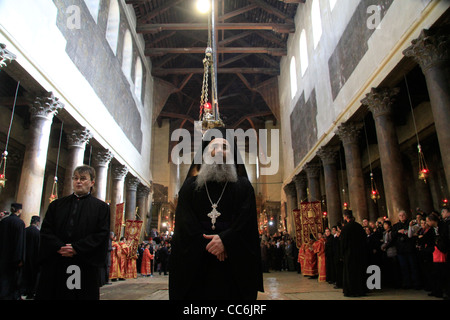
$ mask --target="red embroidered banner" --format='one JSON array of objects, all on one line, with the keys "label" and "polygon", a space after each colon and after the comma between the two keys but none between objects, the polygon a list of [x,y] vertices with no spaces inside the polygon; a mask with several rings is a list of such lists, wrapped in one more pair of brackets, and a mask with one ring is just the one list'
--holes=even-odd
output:
[{"label": "red embroidered banner", "polygon": [[310,240],[310,235],[311,233],[316,240],[318,232],[323,232],[323,227],[321,207],[321,201],[315,202],[302,202],[299,210],[294,210],[294,219],[296,230],[296,239],[298,249],[301,245],[306,242]]},{"label": "red embroidered banner", "polygon": [[136,254],[139,241],[140,238],[143,221],[137,220],[126,220],[126,224],[125,229],[124,236],[126,239],[126,243],[130,248],[130,257]]}]

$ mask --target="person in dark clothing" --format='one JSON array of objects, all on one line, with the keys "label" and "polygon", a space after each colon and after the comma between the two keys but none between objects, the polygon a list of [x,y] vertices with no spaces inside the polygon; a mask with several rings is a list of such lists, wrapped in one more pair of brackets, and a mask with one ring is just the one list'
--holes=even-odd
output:
[{"label": "person in dark clothing", "polygon": [[25,256],[25,224],[19,217],[22,211],[22,204],[16,203],[11,204],[11,214],[0,221],[0,300],[16,300],[20,299],[19,283]]},{"label": "person in dark clothing", "polygon": [[340,241],[341,253],[343,260],[343,290],[344,296],[351,297],[357,297],[366,295],[367,291],[366,280],[367,258],[366,233],[361,225],[354,220],[351,210],[344,210],[344,219],[346,222],[342,230]]},{"label": "person in dark clothing", "polygon": [[430,228],[425,219],[421,221],[421,227],[418,232],[416,243],[418,262],[419,270],[423,285],[424,290],[428,291],[432,291],[432,279],[431,275],[433,266],[433,254],[436,234],[435,233],[434,228]]},{"label": "person in dark clothing", "polygon": [[256,200],[254,190],[249,180],[242,159],[238,161],[239,153],[235,141],[230,138],[224,130],[210,129],[203,135],[202,148],[193,159],[204,159],[202,164],[193,163],[180,191],[175,216],[175,229],[171,244],[172,248],[169,269],[169,299],[174,300],[183,300],[187,299],[202,300],[210,299],[214,300],[231,299],[256,300],[258,291],[263,291],[260,241],[257,221]]},{"label": "person in dark clothing", "polygon": [[161,246],[158,251],[159,255],[158,253],[159,260],[161,264],[160,270],[159,271],[160,276],[163,271],[165,276],[166,274],[167,276],[167,266],[168,262],[169,254],[166,244],[166,243],[162,242]]},{"label": "person in dark clothing", "polygon": [[325,248],[326,270],[326,281],[331,284],[335,283],[336,279],[335,270],[334,259],[333,244],[334,236],[331,232],[329,228],[328,227],[325,231],[325,235],[326,239]]},{"label": "person in dark clothing", "polygon": [[23,290],[23,294],[26,295],[27,299],[33,299],[35,295],[38,276],[39,271],[38,262],[39,245],[40,237],[40,233],[39,229],[40,223],[40,216],[33,216],[31,219],[30,226],[25,229],[26,237],[26,241],[25,260],[23,274],[22,284]]},{"label": "person in dark clothing", "polygon": [[99,290],[101,283],[101,268],[105,268],[110,230],[110,209],[106,203],[92,196],[91,192],[95,182],[95,170],[88,166],[80,166],[75,169],[73,175],[73,194],[53,201],[49,206],[42,224],[41,233],[39,259],[41,270],[36,295],[36,300],[99,300]]},{"label": "person in dark clothing", "polygon": [[400,266],[402,281],[402,287],[405,289],[411,288],[420,289],[421,287],[420,281],[414,240],[408,237],[409,222],[405,211],[401,210],[398,214],[399,220],[392,228],[393,241],[397,249],[397,258]]}]

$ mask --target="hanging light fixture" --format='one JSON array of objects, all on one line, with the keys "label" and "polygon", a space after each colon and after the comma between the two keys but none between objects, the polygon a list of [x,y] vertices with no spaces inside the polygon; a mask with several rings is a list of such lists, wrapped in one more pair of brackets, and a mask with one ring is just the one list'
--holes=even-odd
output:
[{"label": "hanging light fixture", "polygon": [[5,150],[2,154],[2,157],[0,161],[0,193],[2,190],[6,185],[7,178],[6,177],[6,165],[8,153],[8,147],[14,116],[18,93],[20,86],[20,80],[17,84],[13,106],[12,111],[10,122],[8,130],[7,138],[5,146]]},{"label": "hanging light fixture", "polygon": [[378,190],[374,179],[373,174],[371,163],[371,157],[370,153],[368,140],[366,128],[365,123],[364,121],[364,128],[366,143],[367,150],[368,154],[368,158],[370,170],[371,191],[370,197],[376,204],[376,201],[380,199],[380,195]]},{"label": "hanging light fixture", "polygon": [[406,75],[404,75],[405,82],[408,96],[409,100],[412,117],[416,136],[417,142],[418,155],[419,169],[418,174],[418,178],[426,183],[427,183],[427,179],[429,175],[430,171],[426,163],[425,159],[419,139],[417,127],[413,110],[412,100],[411,99],[410,92]]},{"label": "hanging light fixture", "polygon": [[[217,41],[215,33],[216,31],[215,9],[214,1],[206,0],[208,1],[199,1],[197,6],[205,7],[209,6],[210,15],[208,17],[208,40],[207,47],[205,50],[205,57],[203,61],[204,67],[204,71],[200,104],[200,120],[202,123],[202,129],[205,130],[212,128],[221,127],[225,126],[221,118],[219,113],[217,87]],[[211,104],[208,100],[208,95],[209,73],[211,73]]]},{"label": "hanging light fixture", "polygon": [[56,164],[54,180],[52,188],[52,191],[49,199],[50,203],[57,199],[58,199],[58,176],[57,178],[59,162],[60,154],[61,142],[62,138],[63,128],[64,123],[62,123],[61,126],[59,141],[58,151]]}]

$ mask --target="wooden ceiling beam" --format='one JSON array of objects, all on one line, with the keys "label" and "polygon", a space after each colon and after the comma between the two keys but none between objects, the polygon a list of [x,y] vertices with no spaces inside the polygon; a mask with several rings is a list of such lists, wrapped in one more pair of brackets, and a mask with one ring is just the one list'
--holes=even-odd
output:
[{"label": "wooden ceiling beam", "polygon": [[[221,68],[217,70],[219,74],[259,74],[274,75],[279,75],[279,69],[273,68]],[[168,69],[160,68],[153,68],[152,75],[158,77],[170,75],[196,74],[201,74],[204,72],[203,68],[166,68]]]},{"label": "wooden ceiling beam", "polygon": [[249,1],[255,4],[262,9],[270,14],[274,15],[286,21],[287,22],[293,23],[294,22],[293,19],[292,19],[282,12],[276,8],[269,4],[261,0],[251,0]]},{"label": "wooden ceiling beam", "polygon": [[[219,30],[268,30],[280,33],[295,33],[295,23],[276,24],[278,23],[218,23],[216,29]],[[187,30],[208,30],[208,25],[204,23],[167,23],[163,24],[138,24],[136,28],[137,33],[157,33],[166,30],[174,30],[178,31]]]},{"label": "wooden ceiling beam", "polygon": [[[138,23],[145,23],[149,21],[155,17],[165,12],[170,9],[170,8],[185,0],[171,0],[169,1],[165,1],[165,4],[160,7],[153,10],[149,12],[143,17],[140,19]],[[128,1],[130,1],[131,0],[127,0],[126,2],[128,5]]]},{"label": "wooden ceiling beam", "polygon": [[224,21],[239,15],[251,10],[258,8],[259,7],[255,4],[250,4],[250,5],[243,7],[225,14],[219,16],[219,21],[224,22]]},{"label": "wooden ceiling beam", "polygon": [[[287,49],[283,48],[256,47],[218,47],[218,53],[236,53],[240,54],[249,53],[253,53],[268,54],[274,56],[287,56]],[[152,56],[150,57],[161,56],[167,54],[190,54],[194,53],[201,54],[205,53],[205,47],[187,47],[185,48],[152,48],[145,51],[146,56]]]}]

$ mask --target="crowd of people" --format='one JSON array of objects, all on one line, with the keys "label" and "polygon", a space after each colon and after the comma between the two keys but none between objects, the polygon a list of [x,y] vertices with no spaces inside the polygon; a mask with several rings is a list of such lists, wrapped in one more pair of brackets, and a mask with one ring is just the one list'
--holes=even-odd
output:
[{"label": "crowd of people", "polygon": [[[444,208],[441,213],[433,212],[426,214],[419,210],[413,219],[408,219],[405,210],[398,213],[398,222],[394,224],[387,218],[380,218],[376,221],[363,220],[361,225],[355,222],[351,214],[345,223],[325,229],[324,234],[311,235],[298,249],[294,239],[287,233],[263,234],[261,240],[261,252],[263,271],[295,271],[308,278],[330,283],[337,289],[343,289],[345,296],[362,296],[368,294],[367,279],[370,275],[367,271],[368,266],[378,266],[381,273],[381,288],[425,290],[431,296],[448,299],[450,287],[450,264],[447,257],[450,246],[450,209]],[[347,230],[352,225],[352,231]]]},{"label": "crowd of people", "polygon": [[135,249],[131,242],[124,237],[117,241],[117,237],[111,231],[111,243],[110,245],[107,278],[105,284],[110,284],[115,281],[123,281],[127,279],[133,279],[139,276],[148,277],[153,277],[155,271],[168,276],[168,265],[171,248],[170,243],[170,236],[163,234],[159,235],[155,230],[151,230],[154,236],[138,244]]},{"label": "crowd of people", "polygon": [[[263,272],[280,271],[288,271],[300,273],[306,277],[331,284],[336,288],[342,288],[345,296],[362,296],[369,292],[366,281],[369,275],[367,271],[367,266],[379,266],[381,273],[381,288],[426,290],[432,296],[448,299],[450,287],[450,272],[448,254],[450,247],[450,213],[448,208],[443,208],[440,214],[434,211],[428,214],[418,211],[414,219],[408,219],[404,211],[399,211],[398,220],[394,225],[388,218],[380,218],[376,221],[363,220],[361,225],[355,221],[350,212],[344,213],[344,223],[325,229],[324,233],[313,235],[298,248],[295,240],[288,232],[261,235],[261,255]],[[39,235],[40,219],[37,215],[32,217],[30,226],[26,228],[20,217],[21,205],[14,203],[11,208],[11,212],[3,213],[0,222],[0,299],[33,299],[38,276],[37,253],[39,249]],[[105,270],[102,284],[109,284],[113,281],[130,279],[140,277],[152,277],[155,271],[168,276],[168,266],[171,249],[171,237],[152,230],[152,236],[147,240],[140,243],[134,251],[123,236],[118,242],[113,232],[111,236],[108,264],[109,269]]]},{"label": "crowd of people", "polygon": [[[38,215],[31,218],[30,226],[25,228],[25,223],[19,218],[22,211],[22,205],[18,203],[12,203],[10,212],[2,211],[0,217],[0,300],[8,300],[35,299],[40,270],[38,258],[40,239],[40,228],[41,220]],[[136,278],[140,276],[147,277],[152,277],[155,271],[168,276],[168,264],[170,252],[170,237],[152,230],[153,236],[138,245],[135,252],[123,236],[118,242],[113,232],[111,235],[109,252],[106,264],[109,268],[102,270],[102,285],[111,284],[115,281]]]}]

